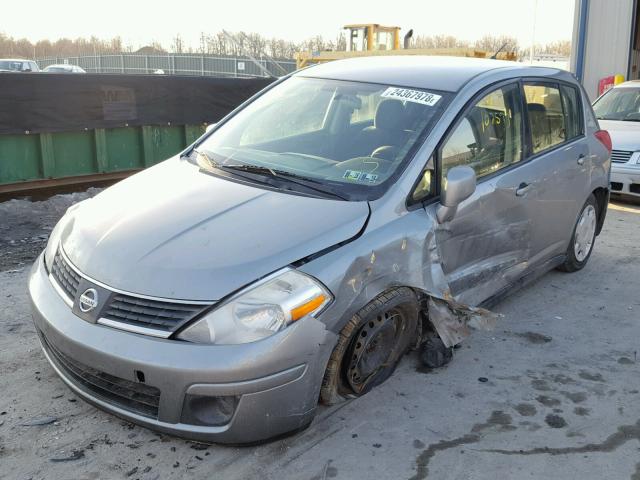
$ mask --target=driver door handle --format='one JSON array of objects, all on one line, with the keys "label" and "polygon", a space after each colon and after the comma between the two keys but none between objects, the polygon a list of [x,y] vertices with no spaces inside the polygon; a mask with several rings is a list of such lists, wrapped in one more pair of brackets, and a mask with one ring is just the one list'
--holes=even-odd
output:
[{"label": "driver door handle", "polygon": [[580,154],[577,159],[578,166],[579,165],[583,165],[585,160],[585,156],[584,154]]},{"label": "driver door handle", "polygon": [[517,187],[516,192],[515,191],[516,196],[521,197],[525,195],[532,187],[534,185],[523,182]]}]

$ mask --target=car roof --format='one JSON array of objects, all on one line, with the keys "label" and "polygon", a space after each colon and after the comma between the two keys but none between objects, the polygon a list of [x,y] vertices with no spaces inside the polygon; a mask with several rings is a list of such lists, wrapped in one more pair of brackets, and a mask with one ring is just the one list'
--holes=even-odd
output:
[{"label": "car roof", "polygon": [[44,68],[54,67],[61,68],[72,68],[76,65],[68,64],[51,64],[53,65],[49,65],[46,67]]},{"label": "car roof", "polygon": [[0,61],[7,61],[24,62],[32,61],[36,62],[33,60],[22,59],[16,58],[0,58]]},{"label": "car roof", "polygon": [[[456,92],[465,84],[474,77],[483,73],[498,70],[511,69],[515,71],[533,67],[519,63],[500,60],[460,57],[406,55],[390,56],[383,56],[379,55],[338,60],[324,63],[299,71],[296,76],[367,82]],[[544,68],[546,72],[556,69]]]}]

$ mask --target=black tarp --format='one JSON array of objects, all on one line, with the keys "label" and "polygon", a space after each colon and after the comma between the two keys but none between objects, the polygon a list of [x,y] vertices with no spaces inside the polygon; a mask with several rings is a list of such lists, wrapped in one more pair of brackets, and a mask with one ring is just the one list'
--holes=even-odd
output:
[{"label": "black tarp", "polygon": [[31,133],[74,131],[87,129],[150,125],[176,125],[212,123],[217,121],[249,97],[274,80],[267,78],[226,78],[156,75],[14,73],[0,73],[0,134],[32,132]]}]

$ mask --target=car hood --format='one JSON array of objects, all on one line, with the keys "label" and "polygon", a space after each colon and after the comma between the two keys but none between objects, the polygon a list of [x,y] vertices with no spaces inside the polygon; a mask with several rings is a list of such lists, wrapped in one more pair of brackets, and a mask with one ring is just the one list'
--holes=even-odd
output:
[{"label": "car hood", "polygon": [[192,300],[216,300],[284,266],[357,235],[365,223],[369,213],[368,203],[329,200],[273,191],[235,182],[204,173],[188,161],[174,158],[126,179],[80,205],[70,213],[61,237],[61,244],[72,263],[87,276],[108,286],[128,292],[166,298]]},{"label": "car hood", "polygon": [[640,122],[608,120],[599,120],[600,127],[603,129],[608,131],[612,140],[613,149],[617,150],[634,151],[640,150]]}]

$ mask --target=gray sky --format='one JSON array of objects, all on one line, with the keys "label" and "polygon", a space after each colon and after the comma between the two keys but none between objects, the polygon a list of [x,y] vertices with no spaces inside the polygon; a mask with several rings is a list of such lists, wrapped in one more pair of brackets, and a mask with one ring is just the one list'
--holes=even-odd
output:
[{"label": "gray sky", "polygon": [[[197,48],[201,32],[214,33],[220,30],[256,32],[268,37],[284,38],[296,42],[318,34],[330,39],[335,37],[344,24],[368,22],[401,26],[404,31],[413,28],[416,35],[450,34],[461,39],[474,40],[487,34],[515,36],[523,47],[531,43],[535,0],[405,0],[396,2],[364,0],[273,0],[269,1],[223,0],[200,1],[196,0],[167,1],[127,0],[89,1],[85,0],[37,0],[32,2],[20,1],[7,2],[2,8],[3,20],[0,24],[0,31],[11,36],[33,40],[97,36],[101,38],[109,38],[119,35],[126,42],[138,47],[155,40],[168,47],[178,32],[187,44]],[[572,38],[574,0],[537,0],[536,43],[545,43],[556,40]]]}]

